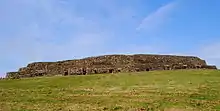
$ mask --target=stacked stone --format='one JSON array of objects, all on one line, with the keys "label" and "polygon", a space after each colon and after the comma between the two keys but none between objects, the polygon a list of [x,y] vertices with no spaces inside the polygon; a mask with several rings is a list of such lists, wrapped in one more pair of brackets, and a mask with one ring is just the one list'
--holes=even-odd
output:
[{"label": "stacked stone", "polygon": [[11,79],[19,79],[20,78],[19,73],[20,72],[9,72],[6,74],[6,78]]},{"label": "stacked stone", "polygon": [[92,74],[107,73],[128,72],[140,71],[159,70],[185,69],[199,68],[210,69],[217,69],[216,66],[208,66],[205,61],[197,57],[183,56],[158,55],[147,55],[141,54],[137,55],[109,55],[94,57],[90,57],[82,59],[53,62],[37,62],[26,65],[28,67],[20,68],[18,72],[14,72],[10,73],[7,74],[9,78],[32,77],[39,76],[63,74],[64,75],[77,75]]}]

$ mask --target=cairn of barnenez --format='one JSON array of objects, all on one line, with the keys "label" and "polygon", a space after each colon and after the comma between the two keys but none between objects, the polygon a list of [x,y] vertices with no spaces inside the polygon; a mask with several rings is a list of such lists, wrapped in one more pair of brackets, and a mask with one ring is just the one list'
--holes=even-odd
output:
[{"label": "cairn of barnenez", "polygon": [[89,57],[81,59],[70,60],[53,62],[38,62],[32,63],[27,65],[27,67],[20,68],[17,72],[9,72],[6,74],[6,78],[13,78],[11,79],[19,78],[23,78],[41,76],[45,76],[66,75],[76,75],[97,74],[111,73],[128,72],[150,71],[157,70],[167,70],[188,69],[217,69],[216,66],[211,66],[206,64],[206,61],[194,56],[187,56],[165,55],[157,55],[141,54],[137,54],[135,55],[106,55],[93,57]]}]

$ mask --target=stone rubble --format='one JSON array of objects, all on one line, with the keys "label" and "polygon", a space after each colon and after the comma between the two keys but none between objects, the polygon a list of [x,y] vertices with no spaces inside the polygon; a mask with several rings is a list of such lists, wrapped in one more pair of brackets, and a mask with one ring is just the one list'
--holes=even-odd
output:
[{"label": "stone rubble", "polygon": [[186,56],[164,55],[155,55],[141,54],[138,54],[134,55],[107,55],[92,57],[83,58],[83,59],[70,60],[54,62],[37,62],[29,64],[25,67],[19,69],[18,72],[8,72],[6,76],[6,78],[16,79],[18,78],[22,78],[44,76],[53,76],[61,74],[65,76],[70,75],[76,75],[97,74],[110,73],[131,72],[147,71],[160,70],[166,70],[187,69],[217,69],[217,67],[215,66],[211,66],[206,64],[206,61],[201,59],[197,57],[190,56]]}]

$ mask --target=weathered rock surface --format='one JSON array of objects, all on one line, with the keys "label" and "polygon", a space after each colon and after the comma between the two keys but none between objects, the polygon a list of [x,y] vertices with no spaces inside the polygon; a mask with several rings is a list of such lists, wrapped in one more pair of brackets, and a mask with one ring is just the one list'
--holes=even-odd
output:
[{"label": "weathered rock surface", "polygon": [[210,66],[206,64],[205,60],[203,60],[197,57],[190,56],[186,56],[164,55],[154,55],[139,54],[135,55],[106,55],[94,57],[90,57],[81,59],[63,61],[53,62],[38,62],[32,63],[27,65],[27,67],[21,68],[16,72],[8,72],[6,76],[6,78],[22,78],[40,76],[51,76],[60,74],[65,75],[79,75],[92,74],[109,73],[130,72],[144,71],[159,70],[165,70],[186,69],[217,69],[216,66]]}]

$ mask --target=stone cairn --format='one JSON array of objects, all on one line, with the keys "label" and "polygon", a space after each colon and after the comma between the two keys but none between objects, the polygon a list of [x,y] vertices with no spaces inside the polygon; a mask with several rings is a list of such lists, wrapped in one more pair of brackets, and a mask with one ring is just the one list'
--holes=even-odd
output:
[{"label": "stone cairn", "polygon": [[14,79],[31,77],[48,76],[53,76],[61,74],[65,76],[70,75],[77,75],[98,74],[110,73],[131,72],[147,71],[160,70],[167,70],[188,69],[217,69],[217,67],[215,66],[211,66],[206,64],[205,60],[203,60],[197,57],[189,56],[164,55],[155,55],[141,54],[137,54],[135,55],[106,55],[93,57],[89,57],[81,59],[70,60],[53,62],[38,62],[32,63],[27,65],[27,67],[20,68],[17,72],[9,72],[6,74],[6,78]]}]

